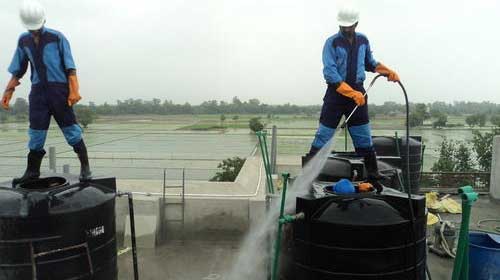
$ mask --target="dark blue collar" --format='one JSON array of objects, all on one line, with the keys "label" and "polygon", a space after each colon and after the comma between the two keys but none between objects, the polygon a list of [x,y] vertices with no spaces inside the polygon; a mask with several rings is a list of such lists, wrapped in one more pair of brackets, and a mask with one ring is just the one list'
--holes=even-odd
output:
[{"label": "dark blue collar", "polygon": [[[338,34],[338,36],[344,40],[348,42],[347,38],[343,35],[341,31],[339,29]],[[357,32],[353,33],[355,34],[353,42],[353,46],[357,41],[358,34]]]},{"label": "dark blue collar", "polygon": [[[47,28],[44,26],[43,26],[38,30],[40,30],[42,35],[46,33],[47,32]],[[33,36],[30,31],[30,36],[33,37]]]}]

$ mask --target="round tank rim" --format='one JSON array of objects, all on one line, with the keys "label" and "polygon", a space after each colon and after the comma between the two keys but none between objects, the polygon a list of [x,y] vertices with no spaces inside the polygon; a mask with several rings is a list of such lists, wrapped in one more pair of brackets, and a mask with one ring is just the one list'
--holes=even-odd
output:
[{"label": "round tank rim", "polygon": [[[57,189],[66,187],[70,186],[70,183],[66,178],[58,176],[49,176],[51,177],[38,178],[40,179],[32,180],[30,181],[19,185],[15,188],[13,189],[19,190],[26,193],[33,192],[38,192],[42,193],[49,192],[53,191]],[[61,183],[55,186],[51,186],[36,188],[32,188],[22,187],[28,185],[34,185],[36,186],[38,182],[42,182],[50,180],[59,180],[64,183]]]},{"label": "round tank rim", "polygon": [[[481,246],[483,245],[473,244],[469,239],[469,246],[482,249],[489,251],[498,252],[500,252],[500,248],[496,248]],[[477,231],[470,231],[471,232],[468,234],[472,235],[487,234],[489,233]]]}]

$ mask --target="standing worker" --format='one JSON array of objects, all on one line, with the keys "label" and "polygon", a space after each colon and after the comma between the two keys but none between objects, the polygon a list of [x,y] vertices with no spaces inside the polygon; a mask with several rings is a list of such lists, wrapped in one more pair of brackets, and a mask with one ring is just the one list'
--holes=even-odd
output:
[{"label": "standing worker", "polygon": [[75,64],[71,52],[69,43],[62,33],[45,27],[45,12],[43,6],[36,0],[24,1],[19,13],[23,25],[29,31],[22,34],[17,43],[17,47],[12,61],[8,70],[12,76],[5,90],[0,104],[5,110],[9,110],[9,103],[20,80],[26,72],[29,64],[31,71],[31,81],[32,85],[29,97],[29,141],[28,145],[29,151],[27,158],[27,168],[23,176],[13,180],[13,186],[30,180],[39,178],[41,162],[45,154],[44,147],[51,116],[53,116],[62,131],[67,142],[77,154],[81,164],[80,181],[87,181],[91,179],[91,174],[86,147],[82,138],[82,129],[78,124],[72,107],[81,99]]},{"label": "standing worker", "polygon": [[365,77],[365,71],[376,72],[387,76],[389,81],[398,82],[399,78],[397,74],[373,58],[368,39],[365,35],[355,32],[359,19],[359,12],[352,8],[341,8],[338,13],[337,18],[340,29],[338,33],[327,39],[323,51],[323,74],[328,86],[324,97],[319,126],[309,152],[305,157],[309,159],[313,156],[332,138],[343,115],[347,117],[357,105],[359,107],[349,120],[348,127],[356,152],[359,156],[363,156],[369,180],[377,180],[382,177],[378,170],[376,155],[372,141],[368,114],[367,97],[362,96],[365,91],[363,84]]}]

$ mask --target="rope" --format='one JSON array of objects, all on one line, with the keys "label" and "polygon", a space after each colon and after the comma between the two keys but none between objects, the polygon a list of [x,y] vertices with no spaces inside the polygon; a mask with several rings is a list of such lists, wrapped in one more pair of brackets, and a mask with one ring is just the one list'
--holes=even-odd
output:
[{"label": "rope", "polygon": [[[479,229],[482,225],[480,224],[488,222],[493,222],[500,223],[500,219],[483,219],[479,221],[478,220],[477,226]],[[496,226],[493,228],[495,231],[500,233],[500,225],[498,226]]]}]

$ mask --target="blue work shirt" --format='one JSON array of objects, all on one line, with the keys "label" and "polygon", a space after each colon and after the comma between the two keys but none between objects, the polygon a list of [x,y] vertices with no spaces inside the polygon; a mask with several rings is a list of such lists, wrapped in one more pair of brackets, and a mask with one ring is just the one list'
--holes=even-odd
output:
[{"label": "blue work shirt", "polygon": [[327,39],[323,51],[323,62],[324,66],[323,70],[324,78],[328,84],[335,84],[343,81],[347,83],[352,87],[356,89],[360,87],[365,79],[366,78],[365,71],[375,72],[375,69],[378,63],[373,57],[367,37],[360,33],[355,33],[355,37],[352,44],[340,32]]},{"label": "blue work shirt", "polygon": [[28,32],[22,34],[19,38],[17,47],[13,58],[8,70],[15,77],[21,79],[27,71],[28,63],[30,64],[31,72],[31,81],[33,86],[41,84],[49,85],[52,83],[63,83],[67,84],[67,71],[76,69],[76,67],[71,52],[70,46],[68,41],[62,33],[48,28],[43,27],[41,31],[40,40],[38,45],[35,44],[33,36]]}]

